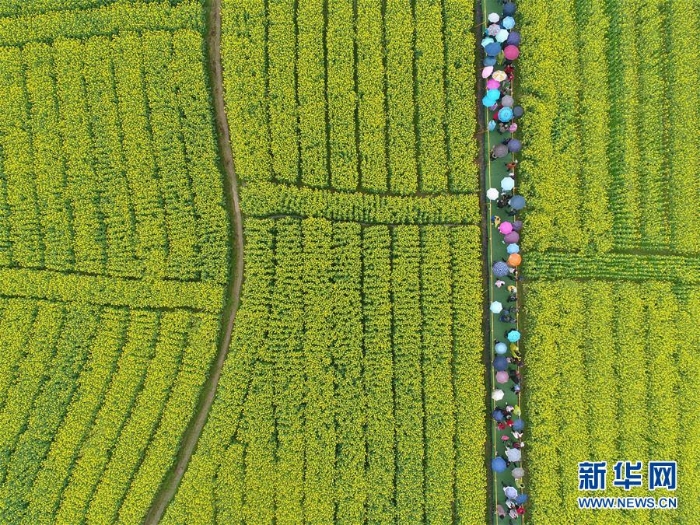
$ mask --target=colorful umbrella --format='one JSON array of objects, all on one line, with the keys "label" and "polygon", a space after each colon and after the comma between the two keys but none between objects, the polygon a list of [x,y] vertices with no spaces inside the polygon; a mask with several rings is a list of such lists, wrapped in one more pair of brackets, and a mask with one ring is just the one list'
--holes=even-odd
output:
[{"label": "colorful umbrella", "polygon": [[501,82],[507,79],[507,74],[502,70],[497,70],[493,72],[492,77],[500,82]]},{"label": "colorful umbrella", "polygon": [[494,66],[486,66],[488,67],[484,67],[481,74],[484,79],[488,78],[492,73],[494,68],[492,67]]},{"label": "colorful umbrella", "polygon": [[514,184],[514,179],[510,177],[506,177],[501,180],[501,188],[505,191],[510,191],[514,188],[515,182]]},{"label": "colorful umbrella", "polygon": [[506,41],[509,35],[509,31],[505,29],[499,29],[498,33],[496,33],[495,38],[497,42],[502,43]]},{"label": "colorful umbrella", "polygon": [[490,43],[485,47],[485,51],[488,56],[497,56],[501,51],[501,45],[496,42],[492,42],[494,43]]},{"label": "colorful umbrella", "polygon": [[491,463],[491,467],[494,472],[500,473],[505,471],[507,467],[505,460],[499,457],[495,457],[497,458],[493,458]]},{"label": "colorful umbrella", "polygon": [[502,29],[500,25],[496,23],[489,25],[487,29],[487,34],[490,36],[495,37]]},{"label": "colorful umbrella", "polygon": [[500,82],[492,78],[491,78],[487,80],[486,86],[487,90],[498,90],[500,86]]},{"label": "colorful umbrella", "polygon": [[488,15],[488,21],[492,23],[496,23],[499,22],[500,18],[500,16],[495,12],[493,12]]},{"label": "colorful umbrella", "polygon": [[495,389],[497,390],[493,390],[491,396],[493,400],[498,401],[502,400],[503,399],[505,394],[504,394],[503,390],[499,389]]},{"label": "colorful umbrella", "polygon": [[521,36],[519,32],[515,31],[510,31],[508,37],[506,41],[507,44],[512,45],[519,45],[521,41]]},{"label": "colorful umbrella", "polygon": [[501,95],[501,94],[500,90],[496,89],[490,89],[486,91],[486,96],[495,100],[496,101],[500,99]]},{"label": "colorful umbrella", "polygon": [[493,149],[493,156],[496,158],[500,158],[504,157],[508,154],[508,150],[506,145],[502,144],[497,144]]},{"label": "colorful umbrella", "polygon": [[515,210],[521,210],[526,206],[526,202],[525,198],[521,195],[514,195],[509,201],[509,205]]},{"label": "colorful umbrella", "polygon": [[488,199],[493,201],[498,199],[499,195],[499,191],[495,188],[489,188],[486,193],[486,195]]},{"label": "colorful umbrella", "polygon": [[518,243],[520,239],[520,237],[516,230],[504,236],[504,240],[506,244],[514,243]]},{"label": "colorful umbrella", "polygon": [[502,97],[501,104],[502,106],[512,108],[514,101],[513,97],[509,95],[506,95]]},{"label": "colorful umbrella", "polygon": [[502,303],[498,301],[495,301],[491,303],[490,307],[490,311],[495,314],[496,314],[500,313],[503,309],[503,307]]},{"label": "colorful umbrella", "polygon": [[506,357],[502,355],[498,355],[494,358],[493,362],[493,366],[495,370],[500,371],[505,371],[508,367],[508,362]]},{"label": "colorful umbrella", "polygon": [[519,462],[521,459],[521,453],[520,449],[516,448],[507,448],[506,451],[506,457],[507,455],[509,461],[514,462]]},{"label": "colorful umbrella", "polygon": [[501,22],[504,28],[509,30],[513,28],[515,25],[515,21],[513,17],[511,16],[506,16]]},{"label": "colorful umbrella", "polygon": [[509,268],[507,264],[501,261],[498,261],[493,264],[492,269],[494,276],[499,277],[504,277],[509,274]]},{"label": "colorful umbrella", "polygon": [[510,342],[518,342],[520,339],[521,335],[519,331],[517,330],[511,330],[510,332],[509,330],[507,337]]},{"label": "colorful umbrella", "polygon": [[520,140],[516,139],[511,139],[508,144],[508,148],[510,152],[515,153],[519,152],[521,149],[522,145]]},{"label": "colorful umbrella", "polygon": [[[514,45],[507,45],[503,51],[504,55],[507,60],[516,60],[519,55],[519,48]],[[489,45],[490,46],[498,45],[500,50],[500,44],[493,43]],[[488,47],[487,45],[487,51]]]},{"label": "colorful umbrella", "polygon": [[519,253],[515,253],[508,256],[508,264],[515,267],[519,266],[522,262],[522,258],[520,254]]},{"label": "colorful umbrella", "polygon": [[507,353],[508,349],[506,344],[501,342],[495,344],[495,353],[499,355],[503,355]]},{"label": "colorful umbrella", "polygon": [[498,229],[500,233],[505,235],[512,232],[513,231],[512,227],[512,223],[508,222],[509,221],[504,221],[499,225]]},{"label": "colorful umbrella", "polygon": [[524,113],[524,111],[522,107],[520,106],[515,106],[513,109],[513,116],[517,118],[520,118]]},{"label": "colorful umbrella", "polygon": [[523,468],[521,467],[515,467],[511,472],[512,475],[514,479],[520,479],[524,477],[525,472]]},{"label": "colorful umbrella", "polygon": [[518,244],[512,243],[507,245],[507,253],[510,254],[515,254],[519,253],[520,249]]},{"label": "colorful umbrella", "polygon": [[504,384],[508,382],[509,381],[509,377],[508,372],[504,371],[500,371],[496,373],[496,381],[500,384]]},{"label": "colorful umbrella", "polygon": [[510,121],[513,117],[513,110],[509,107],[503,107],[499,112],[498,116],[498,120],[505,123],[506,122]]}]

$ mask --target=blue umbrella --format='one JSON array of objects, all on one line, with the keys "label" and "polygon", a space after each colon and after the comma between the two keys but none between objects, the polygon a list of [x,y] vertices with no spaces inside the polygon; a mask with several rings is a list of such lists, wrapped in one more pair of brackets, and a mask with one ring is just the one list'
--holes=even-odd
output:
[{"label": "blue umbrella", "polygon": [[523,420],[519,418],[515,420],[514,421],[512,427],[513,430],[520,432],[524,430],[525,425]]},{"label": "blue umbrella", "polygon": [[521,149],[522,145],[520,140],[516,139],[511,139],[508,144],[508,148],[510,152],[515,153],[519,152]]},{"label": "blue umbrella", "polygon": [[515,21],[513,17],[511,16],[506,16],[502,21],[501,23],[503,28],[510,30],[511,29],[515,26]]},{"label": "blue umbrella", "polygon": [[506,2],[508,3],[504,3],[502,10],[504,16],[511,16],[515,14],[516,10],[516,6],[515,4],[511,2]]},{"label": "blue umbrella", "polygon": [[501,457],[497,457],[492,459],[491,466],[493,471],[499,473],[503,472],[506,470],[507,466],[506,462]]},{"label": "blue umbrella", "polygon": [[520,251],[519,245],[515,243],[512,243],[507,245],[507,252],[508,254],[512,254],[519,253]]},{"label": "blue umbrella", "polygon": [[508,36],[506,40],[506,44],[511,45],[519,45],[521,41],[521,36],[519,32],[515,31],[511,31]]},{"label": "blue umbrella", "polygon": [[510,107],[504,107],[499,111],[498,115],[499,121],[503,122],[507,122],[511,120],[513,117],[514,112],[513,111]]},{"label": "blue umbrella", "polygon": [[498,42],[494,42],[486,45],[485,50],[487,55],[490,56],[497,56],[501,51],[501,46]]},{"label": "blue umbrella", "polygon": [[483,38],[481,42],[482,47],[484,47],[484,49],[487,45],[492,43],[495,42],[494,38],[489,36],[484,38]]},{"label": "blue umbrella", "polygon": [[517,330],[510,330],[507,336],[509,342],[519,342],[521,336],[520,332]]},{"label": "blue umbrella", "polygon": [[528,501],[528,496],[525,494],[520,494],[516,497],[515,502],[516,504],[521,505]]},{"label": "blue umbrella", "polygon": [[495,100],[487,95],[482,98],[482,104],[486,107],[490,107],[497,103],[497,100]]},{"label": "blue umbrella", "polygon": [[498,409],[495,409],[492,413],[492,415],[493,419],[499,422],[504,420],[505,416],[502,410]]},{"label": "blue umbrella", "polygon": [[496,123],[494,120],[490,120],[488,124],[488,130],[490,131],[494,131],[496,128]]},{"label": "blue umbrella", "polygon": [[521,117],[524,113],[524,111],[522,107],[520,106],[515,106],[513,109],[513,116],[517,118]]},{"label": "blue umbrella", "polygon": [[493,362],[493,366],[495,370],[500,371],[504,371],[508,368],[508,364],[507,359],[504,355],[499,355],[494,358]]},{"label": "blue umbrella", "polygon": [[491,57],[487,56],[488,57],[484,58],[483,63],[484,66],[493,66],[495,65],[497,61],[495,57]]},{"label": "blue umbrella", "polygon": [[525,198],[521,195],[515,195],[510,199],[509,204],[514,210],[521,210],[526,206],[526,202]]},{"label": "blue umbrella", "polygon": [[494,276],[499,277],[504,277],[509,274],[509,268],[506,262],[498,261],[493,264],[492,269]]},{"label": "blue umbrella", "polygon": [[490,89],[486,91],[486,96],[496,100],[500,99],[501,95],[500,91],[497,89]]},{"label": "blue umbrella", "polygon": [[507,353],[508,349],[507,345],[502,342],[500,342],[495,345],[495,350],[496,354],[501,355],[503,355]]}]

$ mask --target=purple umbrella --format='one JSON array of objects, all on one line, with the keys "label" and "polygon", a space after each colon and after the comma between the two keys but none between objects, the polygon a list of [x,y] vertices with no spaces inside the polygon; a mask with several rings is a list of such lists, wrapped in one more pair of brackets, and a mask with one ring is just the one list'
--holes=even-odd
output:
[{"label": "purple umbrella", "polygon": [[516,119],[517,118],[521,117],[524,113],[524,111],[522,107],[520,106],[515,106],[513,109],[513,115]]},{"label": "purple umbrella", "polygon": [[509,221],[504,221],[499,225],[498,229],[501,234],[508,234],[512,232],[513,230],[512,223],[508,222]]},{"label": "purple umbrella", "polygon": [[492,154],[494,158],[500,158],[505,157],[508,153],[508,148],[506,145],[502,144],[497,144],[492,150]]},{"label": "purple umbrella", "polygon": [[507,369],[508,367],[508,363],[507,358],[503,355],[498,355],[494,358],[493,362],[493,366],[495,370],[499,371],[503,371]]},{"label": "purple umbrella", "polygon": [[506,244],[517,243],[520,239],[520,238],[519,234],[515,231],[514,231],[504,236],[504,240]]},{"label": "purple umbrella", "polygon": [[508,36],[506,43],[509,45],[516,45],[520,44],[521,40],[521,37],[519,32],[515,31],[511,31]]},{"label": "purple umbrella", "polygon": [[523,226],[523,222],[520,220],[515,220],[517,221],[513,221],[513,230],[517,232],[519,232],[521,231]]},{"label": "purple umbrella", "polygon": [[[499,277],[504,277],[509,274],[509,268],[506,262],[498,261],[493,264],[492,269],[494,276]],[[508,235],[514,235],[512,233]]]},{"label": "purple umbrella", "polygon": [[514,103],[514,100],[512,96],[508,95],[502,97],[501,101],[501,105],[505,107],[512,107]]},{"label": "purple umbrella", "polygon": [[508,144],[508,150],[513,153],[516,153],[520,151],[522,145],[520,140],[516,139],[511,139]]}]

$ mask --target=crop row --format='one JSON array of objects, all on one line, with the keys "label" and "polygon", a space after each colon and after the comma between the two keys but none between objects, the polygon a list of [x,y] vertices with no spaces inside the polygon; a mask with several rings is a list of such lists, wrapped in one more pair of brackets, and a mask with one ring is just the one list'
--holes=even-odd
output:
[{"label": "crop row", "polygon": [[0,46],[19,46],[32,42],[43,42],[56,40],[62,38],[85,38],[97,35],[111,35],[125,31],[139,31],[162,30],[170,31],[186,28],[201,32],[203,28],[202,5],[198,2],[189,1],[173,6],[160,2],[115,3],[92,9],[69,11],[59,11],[0,18]]},{"label": "crop row", "polygon": [[583,279],[598,278],[640,281],[655,279],[686,283],[697,283],[700,278],[700,266],[694,258],[668,255],[637,255],[618,253],[614,253],[586,256],[562,253],[545,253],[531,252],[528,257],[526,269],[530,278],[537,279],[553,279],[572,278]]},{"label": "crop row", "polygon": [[0,241],[6,246],[3,263],[129,277],[148,275],[189,280],[200,279],[224,283],[227,275],[226,218],[223,205],[221,176],[216,165],[215,146],[199,34],[187,30],[172,33],[150,32],[141,37],[128,33],[114,39],[95,37],[85,41],[61,40],[52,45],[31,43],[22,50],[2,47],[3,85],[8,95],[1,100],[5,181],[1,201]]},{"label": "crop row", "polygon": [[416,6],[416,13],[403,1],[353,3],[346,0],[330,4],[326,14],[322,3],[271,2],[267,7],[259,0],[239,2],[224,2],[222,47],[227,104],[239,175],[244,181],[298,183],[317,188],[405,194],[417,193],[473,192],[477,187],[473,114],[473,86],[468,71],[474,60],[471,30],[471,12],[458,0],[442,8],[440,2]]},{"label": "crop row", "polygon": [[4,504],[0,514],[4,522],[90,521],[115,522],[119,506],[123,522],[141,521],[157,489],[173,461],[180,437],[194,407],[216,347],[217,319],[179,311],[162,313],[95,308],[89,305],[10,299],[2,300],[3,343],[3,403],[0,407],[5,423],[0,434],[0,496]]},{"label": "crop row", "polygon": [[[554,283],[527,284],[528,367],[526,371],[529,406],[552,407],[530,413],[529,464],[531,494],[538,504],[532,508],[532,520],[548,522],[552,519],[579,519],[580,513],[575,501],[579,494],[576,465],[578,461],[608,461],[608,483],[610,495],[643,495],[644,487],[627,492],[612,486],[612,465],[618,460],[628,458],[644,461],[672,458],[679,460],[679,473],[689,469],[684,490],[697,490],[699,481],[696,475],[694,455],[679,453],[686,440],[682,432],[698,421],[684,421],[679,412],[685,389],[682,382],[698,374],[691,368],[698,359],[683,350],[688,344],[681,334],[690,334],[688,323],[697,312],[697,296],[680,303],[668,283],[650,282],[642,291],[633,283],[590,282],[580,283],[565,280]],[[609,512],[588,516],[586,523],[632,523],[647,522],[649,516],[639,512],[629,515]],[[665,523],[676,523],[680,519],[670,513],[653,519]],[[615,315],[622,306],[626,315]]]},{"label": "crop row", "polygon": [[479,234],[477,227],[362,226],[356,223],[334,223],[324,219],[255,219],[247,218],[246,281],[230,355],[223,374],[218,395],[198,447],[175,498],[165,516],[164,523],[275,520],[284,523],[341,519],[351,522],[407,520],[472,518],[483,514],[485,475],[483,468],[483,366],[481,362]]},{"label": "crop row", "polygon": [[478,197],[474,195],[440,195],[428,197],[336,192],[322,189],[281,185],[273,183],[258,182],[242,188],[242,209],[246,215],[263,218],[280,215],[296,215],[304,217],[315,217],[336,220],[386,224],[476,224],[480,219],[478,213]]},{"label": "crop row", "polygon": [[[685,128],[695,110],[697,95],[692,86],[695,73],[678,85],[669,81],[673,52],[688,59],[684,36],[673,32],[666,36],[662,22],[665,17],[694,11],[688,5],[649,0],[636,4],[632,10],[625,2],[597,0],[582,3],[569,0],[550,2],[531,0],[522,5],[523,30],[533,36],[522,45],[529,58],[521,64],[521,88],[528,117],[523,129],[528,142],[521,165],[523,176],[521,191],[532,196],[528,220],[532,227],[528,242],[536,250],[557,249],[610,251],[614,248],[640,248],[696,250],[683,234],[688,218],[680,199],[686,181],[681,173],[689,166],[679,160],[689,155],[687,140],[669,131],[673,126]],[[549,41],[545,38],[554,19],[574,29],[560,41]],[[556,52],[575,57],[574,62],[555,60]],[[687,108],[690,113],[680,113],[680,107]],[[546,227],[552,220],[555,227]]]}]

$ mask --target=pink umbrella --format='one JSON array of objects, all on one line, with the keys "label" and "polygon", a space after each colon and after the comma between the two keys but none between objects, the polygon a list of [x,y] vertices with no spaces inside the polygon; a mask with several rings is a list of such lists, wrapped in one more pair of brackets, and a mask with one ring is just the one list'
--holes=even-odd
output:
[{"label": "pink umbrella", "polygon": [[487,78],[492,74],[494,68],[492,67],[494,66],[488,66],[482,69],[482,78],[486,79]]},{"label": "pink umbrella", "polygon": [[506,244],[516,243],[518,242],[520,238],[518,233],[514,231],[511,232],[506,235],[505,234],[504,240]]},{"label": "pink umbrella", "polygon": [[513,133],[513,132],[517,131],[518,127],[519,126],[515,123],[513,123],[508,127],[509,132]]},{"label": "pink umbrella", "polygon": [[489,25],[487,29],[487,33],[491,36],[495,36],[500,32],[501,28],[500,24],[494,23],[490,25]]},{"label": "pink umbrella", "polygon": [[507,60],[514,60],[518,58],[519,54],[519,48],[513,45],[507,45],[503,51],[504,55]]},{"label": "pink umbrella", "polygon": [[500,371],[496,373],[496,381],[501,384],[507,383],[509,380],[509,375],[507,371]]},{"label": "pink umbrella", "polygon": [[500,82],[494,79],[490,79],[487,81],[486,88],[489,89],[498,89],[500,86]]},{"label": "pink umbrella", "polygon": [[513,231],[513,227],[512,223],[505,221],[499,225],[499,232],[504,235],[509,234]]}]

